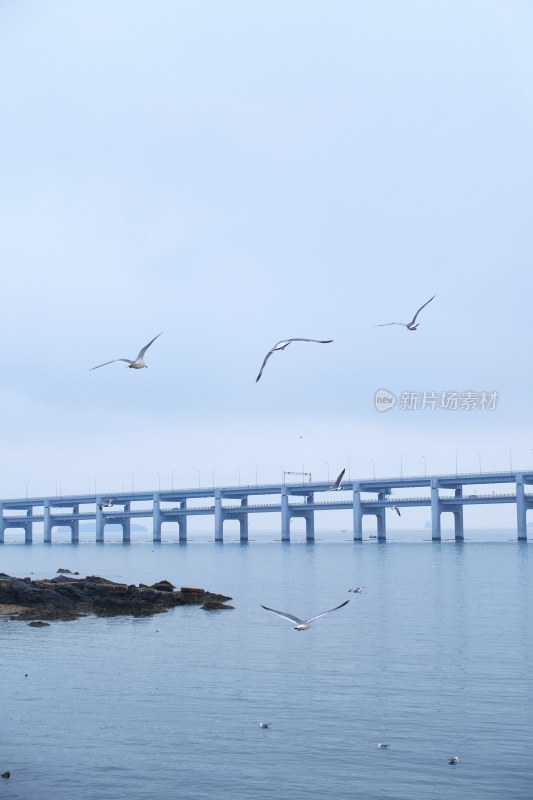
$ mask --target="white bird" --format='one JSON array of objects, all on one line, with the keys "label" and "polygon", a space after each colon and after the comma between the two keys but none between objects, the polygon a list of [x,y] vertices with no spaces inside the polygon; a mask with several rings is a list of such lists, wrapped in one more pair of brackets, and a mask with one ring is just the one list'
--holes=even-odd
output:
[{"label": "white bird", "polygon": [[262,373],[267,362],[271,355],[276,351],[280,351],[285,349],[291,342],[298,341],[307,342],[326,343],[330,343],[334,340],[321,340],[302,338],[293,338],[286,340],[281,340],[275,344],[273,348],[269,351],[265,357],[258,374],[256,378],[257,383],[261,377]]},{"label": "white bird", "polygon": [[345,473],[345,467],[338,476],[333,486],[330,487],[331,490],[339,491],[343,489],[342,488],[341,484]]},{"label": "white bird", "polygon": [[417,329],[420,323],[415,324],[417,318],[422,309],[426,306],[433,300],[436,295],[431,298],[419,308],[411,321],[407,323],[398,322],[384,323],[375,326],[378,327],[393,325],[400,325],[406,327],[408,330],[413,331]]},{"label": "white bird", "polygon": [[306,630],[310,627],[312,622],[321,617],[346,605],[351,601],[347,600],[334,608],[313,617],[307,620],[304,620],[285,612],[278,611],[260,604],[264,609],[273,613],[291,622],[295,622],[297,626],[293,626],[294,630],[301,631]]},{"label": "white bird", "polygon": [[391,509],[397,511],[395,512],[399,515],[397,516],[401,516],[401,513],[398,507],[396,506],[392,506]]},{"label": "white bird", "polygon": [[140,350],[136,358],[133,360],[122,358],[112,360],[96,366],[90,369],[90,371],[118,361],[122,361],[128,364],[128,368],[136,369],[147,368],[148,365],[144,362],[144,355],[148,349],[161,334],[161,333],[156,336],[146,345]]},{"label": "white bird", "polygon": [[357,586],[357,587],[350,589],[347,591],[354,593],[361,593],[363,589],[363,587]]},{"label": "white bird", "polygon": [[264,722],[260,722],[259,725],[259,727],[265,729],[270,727],[270,723]]},{"label": "white bird", "polygon": [[386,743],[378,743],[377,746],[378,749],[388,749],[390,746],[390,744]]},{"label": "white bird", "polygon": [[448,763],[452,765],[455,765],[459,763],[459,760],[457,756],[450,756],[452,757],[448,757]]}]

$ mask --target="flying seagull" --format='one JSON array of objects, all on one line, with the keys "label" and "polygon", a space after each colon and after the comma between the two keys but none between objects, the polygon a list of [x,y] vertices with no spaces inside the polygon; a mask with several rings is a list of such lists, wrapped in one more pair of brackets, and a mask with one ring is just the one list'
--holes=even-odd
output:
[{"label": "flying seagull", "polygon": [[341,484],[345,473],[345,467],[338,476],[336,480],[334,485],[330,487],[331,490],[340,491],[342,488]]},{"label": "flying seagull", "polygon": [[361,593],[363,589],[363,587],[358,586],[348,590],[348,592],[357,593]]},{"label": "flying seagull", "polygon": [[293,629],[299,631],[307,630],[313,621],[325,615],[346,605],[351,600],[347,600],[336,607],[307,620],[301,619],[288,613],[275,610],[260,604],[263,608],[291,622],[295,622],[297,626],[293,626]]},{"label": "flying seagull", "polygon": [[265,357],[260,370],[256,378],[256,383],[260,379],[265,366],[272,353],[283,350],[292,342],[298,341],[307,342],[330,343],[334,340],[321,340],[302,338],[292,338],[287,340],[281,340],[275,344],[273,348],[269,351]]},{"label": "flying seagull", "polygon": [[407,323],[398,322],[384,323],[375,326],[378,327],[393,325],[400,325],[406,327],[408,330],[413,331],[417,329],[420,323],[415,324],[417,318],[422,309],[426,306],[433,300],[436,295],[431,298],[419,308],[411,321]]},{"label": "flying seagull", "polygon": [[397,516],[401,516],[401,513],[398,507],[396,506],[391,506],[391,509],[397,511],[395,512],[399,515]]},{"label": "flying seagull", "polygon": [[147,368],[148,365],[144,362],[144,355],[148,349],[161,334],[161,333],[156,336],[146,345],[140,350],[136,358],[133,360],[122,358],[112,360],[96,366],[90,369],[90,371],[118,361],[122,361],[127,363],[129,368],[136,369]]}]

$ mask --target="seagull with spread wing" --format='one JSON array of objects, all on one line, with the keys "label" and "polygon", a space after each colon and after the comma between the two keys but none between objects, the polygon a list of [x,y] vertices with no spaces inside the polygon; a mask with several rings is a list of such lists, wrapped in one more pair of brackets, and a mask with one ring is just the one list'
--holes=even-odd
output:
[{"label": "seagull with spread wing", "polygon": [[399,322],[393,322],[376,325],[376,327],[388,326],[393,325],[398,325],[403,326],[407,328],[407,330],[414,331],[417,329],[420,323],[415,324],[418,316],[421,311],[433,300],[436,295],[431,298],[418,309],[413,318],[410,322],[405,323]]},{"label": "seagull with spread wing", "polygon": [[342,490],[342,488],[341,484],[345,473],[345,467],[338,476],[333,486],[330,487],[330,490],[338,491]]},{"label": "seagull with spread wing", "polygon": [[351,600],[347,600],[334,608],[313,617],[307,620],[304,620],[285,612],[275,610],[260,604],[262,608],[275,614],[287,620],[297,624],[292,629],[299,631],[307,630],[311,625],[312,622],[321,617],[346,605]]},{"label": "seagull with spread wing", "polygon": [[128,368],[137,369],[147,368],[149,366],[144,361],[144,356],[147,350],[160,335],[162,335],[161,333],[156,336],[146,345],[140,350],[136,358],[133,360],[122,358],[112,360],[96,366],[90,369],[90,371],[118,361],[122,361],[128,364]]},{"label": "seagull with spread wing", "polygon": [[267,362],[270,357],[274,352],[283,350],[292,342],[298,341],[305,342],[330,343],[334,340],[320,340],[304,338],[290,338],[292,339],[278,341],[267,354],[265,357],[260,370],[256,378],[257,383],[261,377],[262,373]]}]

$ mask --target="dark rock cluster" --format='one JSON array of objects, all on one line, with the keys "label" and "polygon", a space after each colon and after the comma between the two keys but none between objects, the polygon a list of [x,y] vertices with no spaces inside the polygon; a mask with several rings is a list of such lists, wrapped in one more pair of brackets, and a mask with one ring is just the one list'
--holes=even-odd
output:
[{"label": "dark rock cluster", "polygon": [[9,618],[21,620],[72,620],[89,613],[105,616],[123,615],[144,616],[165,612],[170,608],[180,605],[200,605],[206,610],[234,608],[225,602],[233,598],[199,589],[183,587],[178,590],[168,581],[163,580],[151,585],[127,585],[96,576],[76,578],[62,574],[48,580],[33,580],[28,577],[19,579],[0,572],[0,606],[16,608]]}]

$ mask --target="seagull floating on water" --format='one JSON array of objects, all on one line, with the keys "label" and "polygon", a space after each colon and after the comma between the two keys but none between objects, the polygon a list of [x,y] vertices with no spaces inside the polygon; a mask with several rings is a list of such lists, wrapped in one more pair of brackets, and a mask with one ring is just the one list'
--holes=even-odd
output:
[{"label": "seagull floating on water", "polygon": [[390,744],[386,743],[378,743],[377,746],[378,749],[388,749],[390,746]]},{"label": "seagull floating on water", "polygon": [[144,361],[144,356],[147,350],[160,335],[162,335],[161,333],[156,336],[146,345],[140,350],[136,358],[133,360],[122,358],[112,360],[96,366],[90,369],[90,371],[118,361],[122,361],[128,364],[128,368],[137,369],[147,368],[149,366]]},{"label": "seagull floating on water", "polygon": [[450,756],[452,757],[448,757],[448,763],[452,765],[455,765],[459,763],[459,758],[456,756]]},{"label": "seagull floating on water", "polygon": [[422,309],[426,306],[433,300],[436,295],[431,298],[419,308],[411,321],[407,323],[397,322],[393,322],[376,325],[376,327],[388,326],[393,325],[398,325],[406,327],[408,330],[413,331],[417,329],[420,323],[415,324],[417,318]]},{"label": "seagull floating on water", "polygon": [[283,350],[292,342],[298,341],[307,342],[326,343],[330,343],[334,340],[321,340],[302,338],[290,338],[292,339],[278,341],[270,351],[266,355],[262,364],[259,372],[256,378],[257,383],[261,377],[262,373],[267,362],[270,357],[274,352]]},{"label": "seagull floating on water", "polygon": [[266,722],[260,722],[259,725],[260,728],[266,729],[270,727],[270,723]]},{"label": "seagull floating on water", "polygon": [[291,622],[297,623],[293,628],[294,630],[301,631],[306,630],[310,627],[312,622],[321,617],[346,605],[351,601],[347,600],[334,608],[324,612],[309,619],[305,620],[299,618],[286,612],[278,611],[260,604],[264,609],[273,613]]},{"label": "seagull floating on water", "polygon": [[330,487],[331,490],[339,491],[343,489],[342,488],[341,484],[345,473],[345,467],[338,476],[333,486]]}]

